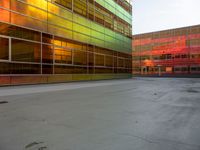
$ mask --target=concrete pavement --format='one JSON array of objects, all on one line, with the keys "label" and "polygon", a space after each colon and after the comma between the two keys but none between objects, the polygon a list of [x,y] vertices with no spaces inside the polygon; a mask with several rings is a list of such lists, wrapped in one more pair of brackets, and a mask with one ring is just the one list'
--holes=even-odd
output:
[{"label": "concrete pavement", "polygon": [[0,104],[0,150],[200,150],[200,79],[154,78],[133,78],[135,79],[115,80],[59,84],[21,86],[5,87],[0,87],[0,102],[8,102]]}]

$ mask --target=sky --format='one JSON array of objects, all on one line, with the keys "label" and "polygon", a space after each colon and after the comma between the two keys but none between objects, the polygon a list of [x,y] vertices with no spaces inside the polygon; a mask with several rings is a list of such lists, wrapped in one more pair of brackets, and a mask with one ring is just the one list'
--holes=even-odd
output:
[{"label": "sky", "polygon": [[137,34],[156,31],[162,30],[187,26],[200,24],[200,0],[133,0],[133,34]]}]

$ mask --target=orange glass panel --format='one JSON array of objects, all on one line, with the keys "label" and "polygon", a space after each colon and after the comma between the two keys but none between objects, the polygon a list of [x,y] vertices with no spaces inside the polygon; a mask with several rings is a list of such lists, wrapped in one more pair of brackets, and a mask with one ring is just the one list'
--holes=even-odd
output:
[{"label": "orange glass panel", "polygon": [[0,12],[1,18],[0,16],[0,21],[6,22],[10,22],[10,12],[7,10],[0,8]]}]

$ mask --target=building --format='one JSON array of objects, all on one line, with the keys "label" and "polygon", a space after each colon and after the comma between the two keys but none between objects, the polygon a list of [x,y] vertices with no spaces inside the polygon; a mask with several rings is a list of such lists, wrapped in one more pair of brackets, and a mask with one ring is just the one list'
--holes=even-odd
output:
[{"label": "building", "polygon": [[156,76],[160,75],[165,76],[193,76],[200,77],[200,24],[195,26],[186,27],[174,29],[155,32],[135,35],[133,37],[133,50],[132,54],[133,58],[133,74],[135,75],[152,76]]},{"label": "building", "polygon": [[0,85],[8,84],[25,84],[57,82],[84,80],[93,80],[102,79],[123,78],[130,77],[132,70],[131,56],[132,46],[132,8],[130,0],[1,0],[0,5]]}]

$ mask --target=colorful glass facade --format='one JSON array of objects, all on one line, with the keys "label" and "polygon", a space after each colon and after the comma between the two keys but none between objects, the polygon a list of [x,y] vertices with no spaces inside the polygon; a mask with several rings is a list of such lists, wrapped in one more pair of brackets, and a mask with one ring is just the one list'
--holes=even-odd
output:
[{"label": "colorful glass facade", "polygon": [[133,75],[162,75],[177,76],[200,75],[200,25],[195,25],[197,26],[193,26],[181,28],[162,31],[135,35],[133,37],[133,50],[132,54],[133,58]]},{"label": "colorful glass facade", "polygon": [[44,82],[53,76],[60,78],[68,78],[70,74],[70,79],[65,80],[76,80],[73,76],[79,76],[79,79],[87,80],[94,79],[107,79],[109,73],[109,78],[127,77],[130,76],[132,69],[131,58],[132,44],[132,8],[130,0],[1,0],[0,3],[0,59],[0,83],[8,79],[11,84],[14,77],[20,78],[21,82],[25,78],[30,77],[31,81],[37,77],[39,81]]}]

